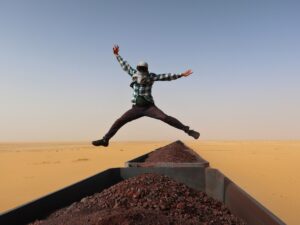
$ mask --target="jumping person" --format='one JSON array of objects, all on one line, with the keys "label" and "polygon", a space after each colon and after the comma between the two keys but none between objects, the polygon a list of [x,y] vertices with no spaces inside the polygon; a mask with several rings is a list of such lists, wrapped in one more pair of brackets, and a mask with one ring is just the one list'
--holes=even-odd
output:
[{"label": "jumping person", "polygon": [[132,68],[119,54],[119,46],[114,44],[113,52],[124,71],[125,71],[132,77],[132,81],[130,85],[133,89],[133,96],[131,100],[132,104],[132,108],[125,112],[121,117],[116,120],[109,130],[103,137],[102,139],[91,142],[95,146],[103,146],[107,147],[109,145],[109,141],[123,125],[127,124],[126,123],[144,116],[147,116],[153,118],[158,119],[174,127],[184,131],[186,133],[196,139],[198,139],[200,135],[197,131],[191,130],[185,125],[175,118],[167,115],[155,105],[151,92],[152,86],[155,81],[169,81],[177,79],[184,76],[186,77],[193,73],[192,72],[191,69],[179,74],[165,73],[167,74],[160,74],[150,73],[148,69],[148,64],[142,61],[137,65],[136,69]]}]

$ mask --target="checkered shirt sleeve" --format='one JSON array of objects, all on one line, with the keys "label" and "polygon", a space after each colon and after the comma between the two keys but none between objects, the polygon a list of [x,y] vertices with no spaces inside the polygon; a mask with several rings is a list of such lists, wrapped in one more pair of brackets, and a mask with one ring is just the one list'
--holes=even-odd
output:
[{"label": "checkered shirt sleeve", "polygon": [[156,74],[152,73],[150,77],[151,80],[154,81],[169,81],[177,79],[183,76],[182,74],[168,73],[160,74]]},{"label": "checkered shirt sleeve", "polygon": [[117,55],[116,57],[123,70],[125,71],[131,76],[137,72],[135,69],[130,66],[128,62],[123,59],[120,55]]}]

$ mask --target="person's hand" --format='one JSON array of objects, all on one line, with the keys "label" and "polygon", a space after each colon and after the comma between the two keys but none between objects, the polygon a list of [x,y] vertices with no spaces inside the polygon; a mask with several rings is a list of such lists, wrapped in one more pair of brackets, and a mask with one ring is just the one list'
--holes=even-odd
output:
[{"label": "person's hand", "polygon": [[181,75],[186,77],[192,74],[193,73],[191,69],[188,70],[182,73],[183,74]]},{"label": "person's hand", "polygon": [[113,50],[114,55],[118,56],[117,55],[119,54],[119,46],[118,45],[114,45]]}]

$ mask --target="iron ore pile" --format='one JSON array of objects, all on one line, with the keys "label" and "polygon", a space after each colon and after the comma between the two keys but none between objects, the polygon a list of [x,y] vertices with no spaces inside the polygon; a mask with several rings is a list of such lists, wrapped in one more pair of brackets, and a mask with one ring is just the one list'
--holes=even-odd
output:
[{"label": "iron ore pile", "polygon": [[177,141],[165,146],[160,148],[150,153],[146,159],[145,158],[145,162],[139,164],[140,167],[150,167],[154,165],[159,162],[178,163],[194,163],[199,162],[201,161],[197,153],[192,150],[186,146],[181,141]]},{"label": "iron ore pile", "polygon": [[231,214],[229,210],[221,203],[209,197],[203,192],[192,189],[185,185],[163,175],[155,174],[142,174],[125,180],[99,193],[84,198],[80,201],[52,213],[47,219],[33,222],[32,225],[54,225],[69,224],[80,225],[84,224],[95,225],[117,225],[121,224],[126,225],[199,225],[222,225],[245,224],[243,221]]},{"label": "iron ore pile", "polygon": [[[54,212],[44,219],[35,221],[29,225],[132,225],[233,225],[245,225],[243,221],[232,214],[224,204],[208,196],[204,192],[195,190],[166,176],[152,173],[146,173],[122,181],[113,186],[93,195],[84,198],[80,201]],[[148,163],[163,162],[198,162],[197,155],[190,151],[183,149],[182,142],[178,141],[152,152],[146,161]]]}]

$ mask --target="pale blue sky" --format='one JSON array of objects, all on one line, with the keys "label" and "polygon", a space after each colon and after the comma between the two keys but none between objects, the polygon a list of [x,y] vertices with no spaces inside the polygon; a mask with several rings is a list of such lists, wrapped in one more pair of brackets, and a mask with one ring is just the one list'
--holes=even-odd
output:
[{"label": "pale blue sky", "polygon": [[[66,1],[59,0],[28,1],[0,0],[0,141],[71,141],[92,140],[103,136],[115,120],[131,107],[132,90],[129,86],[130,78],[120,67],[112,53],[113,44],[119,44],[121,56],[134,66],[143,59],[148,62],[150,71],[158,73],[167,72],[179,73],[191,68],[194,72],[191,76],[168,82],[156,82],[153,87],[153,96],[157,106],[166,113],[177,118],[185,124],[199,131],[202,139],[300,139],[300,25],[300,1],[224,1],[220,0],[194,1]],[[144,117],[122,127],[112,140],[143,140],[190,139],[185,133],[159,121]]]}]

